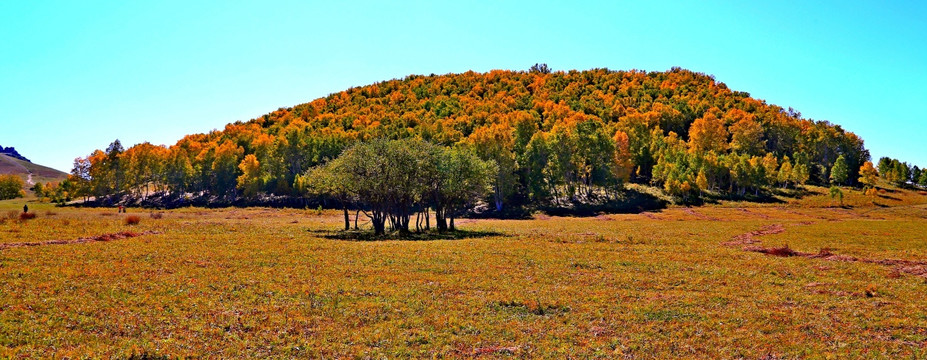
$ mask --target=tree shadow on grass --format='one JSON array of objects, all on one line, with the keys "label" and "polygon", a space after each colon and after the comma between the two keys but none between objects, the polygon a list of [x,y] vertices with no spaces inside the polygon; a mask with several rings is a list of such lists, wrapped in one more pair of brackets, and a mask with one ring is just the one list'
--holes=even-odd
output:
[{"label": "tree shadow on grass", "polygon": [[667,202],[650,194],[629,189],[623,192],[622,196],[617,199],[613,199],[597,202],[572,202],[566,205],[552,206],[539,206],[538,209],[547,215],[554,216],[570,216],[581,217],[596,216],[601,214],[630,213],[657,212],[665,208],[668,204]]},{"label": "tree shadow on grass", "polygon": [[375,235],[373,231],[369,230],[308,230],[309,232],[326,239],[350,241],[424,241],[447,240],[458,240],[491,237],[506,237],[506,234],[500,232],[490,231],[470,230],[438,231],[434,230],[402,234],[397,231],[391,232],[381,235]]}]

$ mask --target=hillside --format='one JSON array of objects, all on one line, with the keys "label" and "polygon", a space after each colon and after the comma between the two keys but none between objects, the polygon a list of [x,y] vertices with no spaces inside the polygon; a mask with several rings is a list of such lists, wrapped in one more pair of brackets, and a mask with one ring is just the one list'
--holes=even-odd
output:
[{"label": "hillside", "polygon": [[124,150],[118,141],[86,158],[88,170],[82,177],[92,180],[87,189],[97,195],[147,190],[151,184],[175,193],[203,191],[216,196],[237,197],[242,180],[256,186],[260,192],[281,195],[297,195],[294,180],[309,169],[339,155],[351,143],[378,138],[418,138],[441,145],[466,147],[499,165],[489,202],[500,208],[506,204],[542,204],[563,207],[573,203],[619,198],[623,183],[632,182],[658,185],[668,194],[687,201],[710,193],[720,196],[759,196],[773,189],[807,183],[829,184],[831,167],[840,162],[839,184],[856,185],[860,166],[870,158],[861,138],[831,123],[803,118],[799,112],[750,97],[750,93],[732,90],[712,76],[677,68],[662,72],[594,70],[553,72],[542,64],[527,71],[503,71],[422,76],[415,75],[346,90],[290,108],[282,108],[251,121],[230,123],[223,130],[187,136],[171,147],[143,143]]},{"label": "hillside", "polygon": [[36,182],[58,182],[67,179],[67,173],[17,158],[12,157],[6,154],[0,154],[0,174],[14,174],[23,178],[27,183],[27,187]]},{"label": "hillside", "polygon": [[14,147],[6,147],[0,146],[0,154],[2,154],[21,160],[28,162],[32,162],[31,161],[20,154],[18,152]]}]

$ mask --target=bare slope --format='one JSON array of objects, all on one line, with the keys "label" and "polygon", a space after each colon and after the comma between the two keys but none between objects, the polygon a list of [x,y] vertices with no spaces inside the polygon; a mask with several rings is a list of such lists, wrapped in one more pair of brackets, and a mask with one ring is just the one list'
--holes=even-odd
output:
[{"label": "bare slope", "polygon": [[18,175],[24,179],[30,186],[36,182],[55,182],[63,180],[67,178],[67,173],[44,166],[25,161],[11,157],[5,154],[0,154],[0,174],[13,174]]}]

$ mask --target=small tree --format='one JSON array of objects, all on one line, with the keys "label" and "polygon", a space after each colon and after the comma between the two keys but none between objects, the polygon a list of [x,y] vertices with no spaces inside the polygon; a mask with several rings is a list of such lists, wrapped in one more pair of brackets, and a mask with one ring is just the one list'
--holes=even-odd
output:
[{"label": "small tree", "polygon": [[701,194],[704,194],[704,191],[708,189],[709,186],[706,174],[704,169],[700,169],[697,175],[696,180],[696,185],[699,189]]},{"label": "small tree", "polygon": [[262,181],[260,169],[260,164],[254,154],[247,154],[238,166],[242,173],[236,180],[237,182],[237,187],[245,197],[253,197],[259,192],[262,186]]},{"label": "small tree", "polygon": [[38,199],[42,199],[45,195],[45,190],[44,186],[41,182],[37,182],[29,189],[33,191],[35,195]]},{"label": "small tree", "polygon": [[783,161],[783,162],[779,169],[777,179],[780,184],[784,187],[788,187],[790,181],[792,177],[793,167],[787,156]]},{"label": "small tree", "polygon": [[879,174],[871,162],[867,160],[861,167],[859,171],[860,175],[859,182],[863,184],[868,188],[873,188],[877,185],[878,181]]},{"label": "small tree", "polygon": [[831,170],[830,176],[831,180],[834,184],[845,184],[848,178],[848,167],[844,156],[840,155],[836,160]]},{"label": "small tree", "polygon": [[844,196],[842,191],[839,187],[835,186],[832,186],[829,191],[830,195],[832,199],[840,197],[839,198],[839,203],[841,207],[843,204],[843,196]]},{"label": "small tree", "polygon": [[529,72],[532,73],[549,74],[551,71],[547,64],[545,63],[537,63],[535,64],[529,68]]},{"label": "small tree", "polygon": [[793,168],[791,179],[793,181],[797,184],[802,185],[806,184],[810,177],[810,173],[808,165],[804,164],[796,164]]},{"label": "small tree", "polygon": [[357,192],[356,183],[349,178],[349,174],[344,167],[345,163],[344,160],[335,159],[325,164],[311,168],[304,174],[296,178],[295,188],[300,192],[307,195],[326,196],[332,197],[339,202],[343,212],[344,220],[344,230],[350,230],[350,217],[348,209],[349,205],[357,199]]},{"label": "small tree", "polygon": [[[435,157],[437,170],[434,174],[429,191],[435,211],[439,230],[455,230],[454,219],[460,211],[492,191],[492,179],[498,170],[494,162],[480,160],[473,152],[463,148],[455,148],[451,149],[440,149]],[[448,227],[448,218],[451,222]]]}]

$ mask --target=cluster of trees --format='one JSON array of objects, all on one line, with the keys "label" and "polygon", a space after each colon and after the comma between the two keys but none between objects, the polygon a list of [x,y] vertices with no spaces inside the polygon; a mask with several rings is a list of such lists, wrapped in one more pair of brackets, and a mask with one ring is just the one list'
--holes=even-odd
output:
[{"label": "cluster of trees", "polygon": [[72,194],[76,193],[75,188],[75,181],[72,181],[72,177],[70,177],[60,182],[47,182],[45,183],[37,182],[30,188],[39,200],[45,202],[63,203],[72,200]]},{"label": "cluster of trees", "polygon": [[410,223],[414,214],[416,230],[430,228],[430,208],[434,213],[438,230],[454,229],[454,219],[456,215],[490,192],[492,177],[498,171],[495,162],[481,160],[467,147],[446,147],[434,145],[418,139],[390,140],[381,139],[357,144],[349,148],[340,156],[322,165],[312,168],[297,178],[296,183],[298,189],[306,193],[336,199],[343,209],[345,230],[350,229],[349,207],[359,209],[355,216],[355,228],[360,210],[367,213],[376,234],[384,234],[387,222],[392,229],[405,233],[410,232]]},{"label": "cluster of trees", "polygon": [[856,185],[869,154],[858,136],[828,122],[803,119],[800,113],[751,98],[747,92],[733,91],[710,76],[677,68],[662,72],[594,70],[555,72],[540,63],[528,71],[501,71],[408,77],[350,89],[291,108],[283,108],[250,121],[230,123],[223,130],[187,136],[170,147],[144,143],[125,149],[117,142],[76,161],[72,177],[81,195],[99,196],[126,192],[143,196],[156,190],[231,198],[267,194],[300,196],[297,179],[308,170],[328,163],[351,145],[378,139],[418,139],[440,146],[466,150],[496,165],[490,181],[492,190],[483,200],[497,209],[528,204],[560,205],[615,196],[625,182],[652,183],[683,199],[708,191],[724,194],[758,193],[773,187],[808,183]]},{"label": "cluster of trees", "polygon": [[912,185],[916,186],[927,187],[927,171],[915,165],[911,165],[906,162],[902,162],[897,159],[886,157],[881,157],[878,163],[878,172],[884,180],[899,186]]},{"label": "cluster of trees", "polygon": [[0,200],[4,200],[22,197],[26,196],[24,190],[23,192],[24,182],[19,176],[11,174],[0,175]]}]

